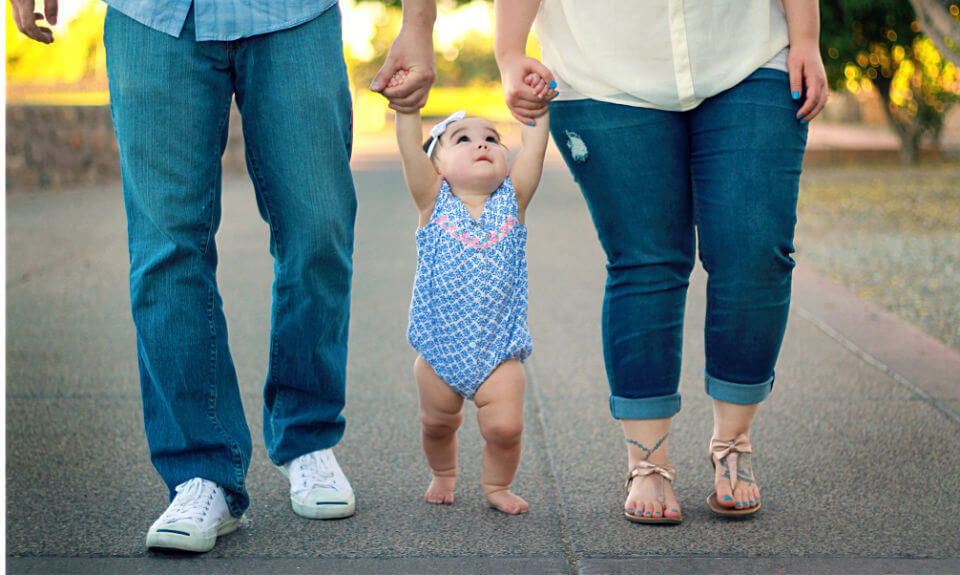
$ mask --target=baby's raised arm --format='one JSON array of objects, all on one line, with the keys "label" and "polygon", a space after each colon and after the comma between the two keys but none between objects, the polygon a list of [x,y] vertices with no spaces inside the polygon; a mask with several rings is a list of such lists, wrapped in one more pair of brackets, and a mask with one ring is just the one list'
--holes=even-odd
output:
[{"label": "baby's raised arm", "polygon": [[[510,174],[518,200],[519,212],[523,214],[538,186],[541,175],[549,134],[549,112],[536,119],[535,125],[523,124],[521,130],[522,145],[511,167]],[[530,74],[524,81],[536,90],[542,89],[543,80],[537,74]]]},{"label": "baby's raised arm", "polygon": [[396,134],[402,160],[405,180],[409,191],[421,216],[421,225],[430,217],[441,183],[439,175],[435,170],[431,161],[422,148],[422,123],[419,111],[412,113],[396,112]]}]

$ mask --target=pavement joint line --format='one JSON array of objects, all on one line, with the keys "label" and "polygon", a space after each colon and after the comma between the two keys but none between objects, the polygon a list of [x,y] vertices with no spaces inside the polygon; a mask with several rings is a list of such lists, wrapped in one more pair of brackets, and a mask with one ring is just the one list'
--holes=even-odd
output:
[{"label": "pavement joint line", "polygon": [[534,408],[537,425],[547,459],[547,464],[551,483],[558,510],[560,525],[561,539],[568,564],[572,575],[577,575],[583,572],[581,563],[576,554],[573,543],[569,535],[566,516],[559,478],[557,477],[553,454],[546,432],[546,424],[541,407],[543,403],[539,390],[537,373],[533,360],[529,358],[526,362],[526,369],[531,388],[533,392]]},{"label": "pavement joint line", "polygon": [[960,423],[960,414],[942,402],[933,397],[919,386],[891,368],[886,364],[863,349],[834,329],[828,324],[800,305],[794,304],[793,308],[799,315],[814,325],[863,361],[887,375],[910,390],[956,423]]},{"label": "pavement joint line", "polygon": [[54,270],[78,260],[87,257],[91,252],[90,250],[81,252],[73,252],[57,260],[43,265],[36,269],[25,272],[7,282],[5,286],[7,290],[19,287],[39,278]]}]

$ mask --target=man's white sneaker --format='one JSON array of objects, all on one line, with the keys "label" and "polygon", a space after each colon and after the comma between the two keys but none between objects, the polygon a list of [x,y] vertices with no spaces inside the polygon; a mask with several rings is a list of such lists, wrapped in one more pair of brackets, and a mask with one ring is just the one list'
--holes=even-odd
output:
[{"label": "man's white sneaker", "polygon": [[296,458],[278,468],[290,481],[290,498],[294,512],[303,517],[311,519],[329,519],[349,517],[355,513],[355,496],[349,482],[343,473],[331,449],[325,449],[312,452]]},{"label": "man's white sneaker", "polygon": [[148,531],[146,542],[147,548],[160,548],[199,552],[206,552],[213,548],[218,536],[227,534],[237,529],[240,519],[231,515],[228,509],[223,489],[214,482],[197,477],[180,484],[175,489],[177,494],[167,509],[153,524]]}]

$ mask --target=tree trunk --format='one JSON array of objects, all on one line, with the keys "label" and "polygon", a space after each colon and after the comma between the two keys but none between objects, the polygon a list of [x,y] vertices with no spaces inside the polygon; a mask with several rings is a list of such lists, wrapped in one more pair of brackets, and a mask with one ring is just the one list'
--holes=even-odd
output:
[{"label": "tree trunk", "polygon": [[899,161],[901,165],[912,165],[918,163],[919,159],[919,143],[918,130],[910,130],[910,133],[901,136],[901,143],[899,151]]},{"label": "tree trunk", "polygon": [[960,68],[960,52],[952,49],[947,45],[946,38],[950,38],[955,46],[960,47],[960,24],[949,14],[947,6],[938,0],[910,0],[917,15],[917,19],[925,35],[931,39],[941,56]]},{"label": "tree trunk", "polygon": [[876,86],[883,100],[883,108],[890,125],[900,140],[899,159],[901,164],[916,164],[919,159],[919,141],[921,132],[918,118],[914,117],[908,122],[896,116],[891,109],[891,105],[889,93],[890,80],[878,82]]}]

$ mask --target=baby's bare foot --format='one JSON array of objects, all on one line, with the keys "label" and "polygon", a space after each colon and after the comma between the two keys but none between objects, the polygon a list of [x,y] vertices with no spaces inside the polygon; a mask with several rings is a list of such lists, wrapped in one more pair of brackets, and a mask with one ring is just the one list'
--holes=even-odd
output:
[{"label": "baby's bare foot", "polygon": [[529,505],[525,500],[513,493],[508,489],[494,491],[485,493],[486,500],[490,506],[502,512],[509,514],[521,514],[528,511]]},{"label": "baby's bare foot", "polygon": [[440,504],[452,504],[454,501],[454,490],[456,482],[456,476],[434,476],[424,496],[425,501],[429,503]]}]

